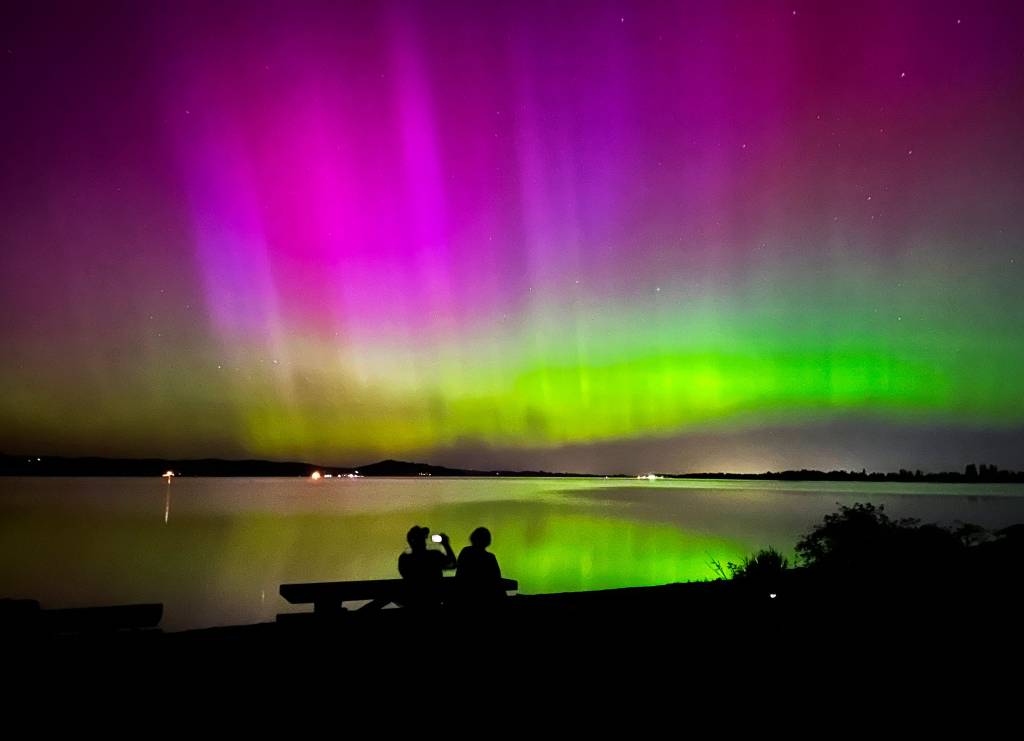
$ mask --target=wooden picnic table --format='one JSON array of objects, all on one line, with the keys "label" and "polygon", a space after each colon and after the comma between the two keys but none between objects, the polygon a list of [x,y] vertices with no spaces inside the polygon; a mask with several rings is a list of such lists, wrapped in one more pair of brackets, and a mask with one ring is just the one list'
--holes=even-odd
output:
[{"label": "wooden picnic table", "polygon": [[[283,584],[279,588],[280,595],[291,604],[313,604],[315,614],[326,615],[345,611],[344,602],[369,600],[368,604],[358,609],[380,609],[393,602],[401,602],[409,584],[404,579],[385,579],[379,580]],[[455,594],[458,586],[455,577],[443,577],[441,584],[441,601]],[[518,590],[518,582],[512,579],[501,578],[501,587],[506,592]]]}]

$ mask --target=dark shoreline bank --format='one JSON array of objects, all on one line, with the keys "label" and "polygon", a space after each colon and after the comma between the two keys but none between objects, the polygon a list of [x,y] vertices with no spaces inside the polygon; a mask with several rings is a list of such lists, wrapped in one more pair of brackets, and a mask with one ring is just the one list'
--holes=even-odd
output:
[{"label": "dark shoreline bank", "polygon": [[427,612],[399,609],[368,612],[353,611],[326,619],[310,613],[284,622],[215,627],[174,632],[138,631],[86,635],[33,636],[5,634],[2,642],[9,655],[30,659],[50,652],[60,657],[94,655],[205,661],[217,656],[264,657],[303,666],[400,666],[411,660],[428,663],[502,658],[514,666],[537,667],[566,661],[571,672],[581,660],[616,669],[636,662],[715,661],[729,657],[828,657],[828,661],[898,661],[915,652],[996,660],[998,651],[1018,649],[1022,643],[1019,619],[1022,603],[1019,586],[994,580],[935,582],[930,580],[881,586],[858,581],[824,584],[795,569],[772,596],[763,587],[723,580],[573,593],[514,596],[499,609],[471,611],[443,608]]},{"label": "dark shoreline bank", "polygon": [[0,476],[51,477],[159,477],[169,471],[177,476],[204,477],[309,477],[315,474],[342,478],[352,476],[363,478],[426,477],[585,478],[635,480],[649,476],[660,479],[752,480],[990,484],[995,483],[1024,483],[1024,472],[1002,470],[993,465],[968,465],[963,472],[927,472],[902,469],[897,472],[877,472],[836,470],[826,471],[807,469],[757,473],[702,472],[698,473],[602,474],[564,472],[462,469],[389,459],[355,468],[323,466],[302,462],[282,462],[262,460],[187,459],[129,459],[92,457],[28,456],[0,455]]}]

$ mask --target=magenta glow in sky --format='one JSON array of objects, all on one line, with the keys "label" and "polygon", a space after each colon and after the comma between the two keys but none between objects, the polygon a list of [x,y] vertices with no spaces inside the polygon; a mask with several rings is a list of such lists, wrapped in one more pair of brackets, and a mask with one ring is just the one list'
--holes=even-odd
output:
[{"label": "magenta glow in sky", "polygon": [[252,456],[358,463],[384,455],[471,465],[535,466],[597,470],[961,465],[972,458],[1023,467],[1024,301],[1021,297],[1023,12],[1014,3],[715,3],[458,3],[18,6],[3,11],[0,83],[4,91],[0,303],[1,449],[13,452]]}]

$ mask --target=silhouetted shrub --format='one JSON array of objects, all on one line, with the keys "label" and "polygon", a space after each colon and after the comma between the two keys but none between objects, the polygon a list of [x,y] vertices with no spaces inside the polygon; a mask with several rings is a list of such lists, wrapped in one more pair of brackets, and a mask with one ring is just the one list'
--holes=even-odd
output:
[{"label": "silhouetted shrub", "polygon": [[839,512],[827,515],[823,522],[797,543],[796,551],[801,563],[815,570],[829,572],[835,575],[858,575],[881,579],[895,579],[905,577],[939,576],[960,565],[966,548],[965,542],[959,533],[934,524],[921,525],[917,519],[893,520],[885,514],[884,507],[865,503],[857,503],[851,506],[841,506]]},{"label": "silhouetted shrub", "polygon": [[975,564],[984,575],[1009,579],[1019,582],[1020,575],[1024,569],[1024,524],[1015,524],[995,532],[993,536],[972,549]]},{"label": "silhouetted shrub", "polygon": [[730,563],[728,565],[734,580],[769,586],[777,584],[789,566],[788,559],[771,547],[759,551],[751,557],[745,557],[741,564]]},{"label": "silhouetted shrub", "polygon": [[986,529],[974,524],[958,522],[958,527],[953,531],[960,540],[963,545],[967,547],[973,547],[986,542],[991,538],[991,534]]}]

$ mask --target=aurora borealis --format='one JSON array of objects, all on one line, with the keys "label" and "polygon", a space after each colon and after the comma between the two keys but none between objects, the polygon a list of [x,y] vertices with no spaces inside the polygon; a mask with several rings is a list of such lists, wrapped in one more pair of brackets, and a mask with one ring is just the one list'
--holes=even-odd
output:
[{"label": "aurora borealis", "polygon": [[0,185],[0,451],[57,454],[246,456],[355,464],[390,456],[458,465],[615,471],[859,467],[956,467],[982,457],[1006,467],[1024,467],[1024,154],[1024,10],[1017,3],[885,2],[849,3],[320,3],[12,4],[0,12],[0,88],[3,92]]}]

